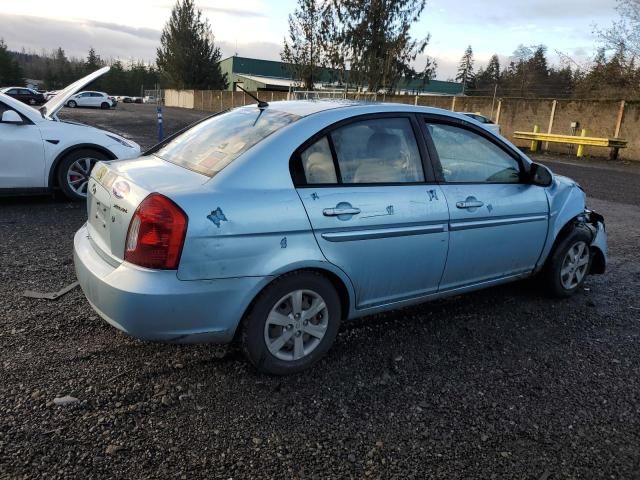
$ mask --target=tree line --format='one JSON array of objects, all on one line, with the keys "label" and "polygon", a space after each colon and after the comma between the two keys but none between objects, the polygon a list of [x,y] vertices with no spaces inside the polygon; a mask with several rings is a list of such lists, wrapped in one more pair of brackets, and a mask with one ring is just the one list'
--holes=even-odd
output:
[{"label": "tree line", "polygon": [[512,53],[506,66],[502,66],[498,55],[494,54],[486,65],[480,66],[476,72],[472,46],[468,47],[460,61],[457,73],[456,80],[462,83],[466,93],[472,95],[511,97],[561,97],[570,98],[631,99],[640,97],[640,66],[637,62],[640,51],[640,0],[617,0],[617,9],[620,18],[609,27],[594,31],[600,44],[595,55],[586,62],[578,62],[566,54],[556,51],[561,60],[560,66],[550,66],[547,57],[547,49],[546,45],[520,46]]},{"label": "tree line", "polygon": [[[420,37],[412,36],[411,30],[426,9],[426,0],[298,0],[295,9],[288,17],[289,29],[282,46],[281,59],[289,64],[293,78],[303,88],[313,90],[320,84],[343,88],[366,89],[371,92],[396,92],[406,80],[416,80],[424,85],[436,76],[437,64],[433,58],[424,54],[430,40],[428,32]],[[491,95],[513,97],[640,98],[640,67],[637,62],[640,51],[640,0],[617,0],[618,19],[610,27],[595,31],[600,45],[595,56],[588,62],[580,63],[559,51],[560,65],[550,65],[547,47],[543,45],[520,45],[505,62],[496,54],[484,65],[477,65],[472,47],[468,47],[461,58],[456,78],[467,95]],[[106,64],[111,65],[111,72],[97,81],[92,87],[116,94],[138,95],[142,85],[151,87],[158,82],[163,88],[226,89],[229,80],[220,68],[221,53],[215,42],[211,26],[192,0],[177,0],[162,32],[154,66],[137,61],[126,64],[119,60],[104,60],[91,48],[86,58],[68,58],[62,48],[41,55],[8,51],[6,44],[0,38],[0,85],[22,84],[25,77],[43,80],[46,89],[57,89]]]},{"label": "tree line", "polygon": [[24,85],[26,78],[39,80],[43,81],[41,88],[47,90],[55,90],[62,89],[76,80],[106,65],[111,66],[110,73],[93,82],[88,88],[108,92],[112,94],[134,96],[141,95],[141,90],[143,86],[150,89],[158,82],[159,74],[157,69],[140,61],[130,63],[126,65],[120,60],[103,60],[92,47],[85,58],[68,57],[63,49],[59,47],[52,51],[39,54],[24,52],[9,52],[4,42],[0,39],[0,86]]}]

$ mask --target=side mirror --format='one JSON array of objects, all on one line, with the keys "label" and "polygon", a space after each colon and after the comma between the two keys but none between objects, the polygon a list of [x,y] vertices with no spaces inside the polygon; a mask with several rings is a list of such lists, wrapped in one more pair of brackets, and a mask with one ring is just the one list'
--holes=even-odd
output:
[{"label": "side mirror", "polygon": [[16,124],[22,124],[24,123],[22,117],[16,112],[12,110],[7,110],[2,113],[1,123]]},{"label": "side mirror", "polygon": [[529,177],[532,184],[537,186],[548,187],[552,184],[553,180],[553,176],[550,170],[546,167],[540,164],[536,163],[532,163],[530,169],[530,173]]}]

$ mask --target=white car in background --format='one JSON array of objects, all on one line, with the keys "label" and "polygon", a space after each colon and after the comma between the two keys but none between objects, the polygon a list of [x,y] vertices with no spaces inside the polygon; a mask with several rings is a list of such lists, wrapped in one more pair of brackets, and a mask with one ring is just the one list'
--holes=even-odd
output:
[{"label": "white car in background", "polygon": [[465,112],[459,112],[462,114],[477,121],[477,122],[481,123],[484,128],[493,133],[500,135],[501,133],[500,129],[500,125],[495,124],[492,120],[479,113]]},{"label": "white car in background", "polygon": [[84,91],[72,96],[66,103],[66,106],[71,108],[82,107],[92,107],[106,109],[112,108],[116,106],[116,102],[104,92],[90,91]]},{"label": "white car in background", "polygon": [[0,92],[0,195],[27,192],[44,192],[59,189],[68,197],[75,200],[86,199],[88,182],[91,170],[97,161],[137,158],[140,154],[139,145],[116,134],[87,125],[59,120],[56,114],[78,90],[108,71],[110,67],[104,67],[67,87],[37,110]]}]

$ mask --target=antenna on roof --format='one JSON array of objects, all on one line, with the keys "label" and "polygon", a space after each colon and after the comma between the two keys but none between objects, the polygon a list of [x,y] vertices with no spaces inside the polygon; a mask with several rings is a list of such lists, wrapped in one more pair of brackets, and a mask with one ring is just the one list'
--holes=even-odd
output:
[{"label": "antenna on roof", "polygon": [[244,89],[244,88],[237,84],[235,86],[245,93],[258,102],[258,108],[262,110],[263,109],[269,106],[269,104],[265,101],[260,100],[257,96]]}]

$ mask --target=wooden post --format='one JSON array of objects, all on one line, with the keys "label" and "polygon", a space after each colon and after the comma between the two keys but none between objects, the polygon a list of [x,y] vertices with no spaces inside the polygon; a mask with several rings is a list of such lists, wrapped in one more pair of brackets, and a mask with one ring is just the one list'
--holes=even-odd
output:
[{"label": "wooden post", "polygon": [[[533,153],[537,152],[538,148],[538,141],[536,140],[532,140],[530,146],[530,151]],[[539,127],[538,125],[534,125],[533,131],[534,135],[535,133],[539,133]]]},{"label": "wooden post", "polygon": [[414,102],[414,106],[417,106],[418,104],[418,95],[415,95]]},{"label": "wooden post", "polygon": [[625,105],[625,100],[621,100],[619,110],[616,122],[616,126],[614,132],[614,138],[618,138],[619,136],[622,123],[624,115]]},{"label": "wooden post", "polygon": [[234,108],[234,90],[232,90],[231,93],[231,108]]},{"label": "wooden post", "polygon": [[499,100],[498,103],[495,121],[495,123],[499,125],[500,121],[501,111],[502,104],[502,100]]},{"label": "wooden post", "polygon": [[452,98],[451,111],[453,111],[454,113],[455,109],[456,102],[456,98],[454,95]]},{"label": "wooden post", "polygon": [[271,91],[271,102],[275,101],[274,100],[274,93],[275,92]]},{"label": "wooden post", "polygon": [[[580,144],[578,147],[577,152],[577,157],[579,158],[583,157],[584,153],[584,144]],[[581,133],[581,137],[586,137],[587,131],[586,129],[582,129]]]},{"label": "wooden post", "polygon": [[[552,129],[553,127],[557,102],[556,100],[553,100],[551,112],[549,122],[547,133],[550,134],[552,133]],[[547,151],[549,147],[549,142],[545,142],[544,147],[544,151]]]},{"label": "wooden post", "polygon": [[223,110],[223,92],[222,90],[219,92],[220,96],[220,110],[218,111],[222,112]]}]

